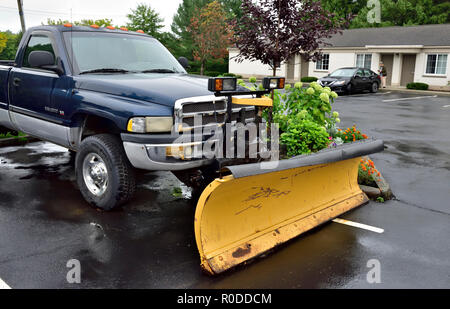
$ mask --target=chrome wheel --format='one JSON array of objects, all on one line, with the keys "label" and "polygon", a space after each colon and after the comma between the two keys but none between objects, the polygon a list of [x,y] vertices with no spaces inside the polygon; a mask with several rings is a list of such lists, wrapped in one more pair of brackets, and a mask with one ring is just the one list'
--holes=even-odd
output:
[{"label": "chrome wheel", "polygon": [[94,153],[90,153],[84,158],[82,171],[85,184],[89,191],[96,196],[102,196],[107,189],[108,185],[108,171],[106,165],[100,156]]}]

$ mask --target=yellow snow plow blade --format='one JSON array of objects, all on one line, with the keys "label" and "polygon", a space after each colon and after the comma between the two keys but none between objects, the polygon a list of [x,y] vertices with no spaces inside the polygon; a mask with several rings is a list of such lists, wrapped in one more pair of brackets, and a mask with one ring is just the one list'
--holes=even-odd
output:
[{"label": "yellow snow plow blade", "polygon": [[[195,217],[195,228],[196,240],[201,259],[201,264],[204,270],[212,274],[217,274],[257,256],[274,247],[287,241],[368,201],[366,195],[361,191],[357,182],[358,168],[362,153],[382,151],[383,141],[372,141],[376,144],[362,143],[365,152],[343,147],[339,150],[320,153],[316,155],[302,156],[294,160],[283,160],[283,165],[274,171],[257,169],[258,164],[228,167],[232,174],[213,181],[203,192],[198,202]],[[313,164],[321,161],[327,161],[322,164]]]}]

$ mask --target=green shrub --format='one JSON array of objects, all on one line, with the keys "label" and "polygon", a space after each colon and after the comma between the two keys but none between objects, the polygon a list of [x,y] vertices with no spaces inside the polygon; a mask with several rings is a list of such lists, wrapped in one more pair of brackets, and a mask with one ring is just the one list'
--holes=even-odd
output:
[{"label": "green shrub", "polygon": [[[205,66],[205,71],[214,72],[218,72],[217,76],[218,75],[220,74],[227,73],[228,71],[228,59],[214,59],[210,60],[207,60]],[[200,67],[201,65],[199,61],[189,61],[189,67],[188,71],[190,74],[194,74],[196,72],[200,72]]]},{"label": "green shrub", "polygon": [[278,91],[275,92],[274,100],[273,115],[274,122],[279,124],[281,136],[281,141],[287,148],[288,156],[292,156],[314,152],[318,151],[327,147],[332,139],[331,135],[336,131],[336,123],[340,123],[339,113],[332,111],[332,104],[337,96],[337,94],[326,87],[324,88],[313,81],[310,88],[303,88],[303,84],[300,81],[293,86],[287,85],[284,94]]},{"label": "green shrub", "polygon": [[292,115],[296,115],[299,113],[309,114],[313,121],[317,122],[319,125],[324,126],[328,129],[335,126],[336,122],[340,122],[339,115],[338,113],[333,113],[331,104],[334,103],[334,99],[338,97],[336,93],[331,91],[329,87],[324,88],[315,82],[311,82],[311,87],[307,88],[303,88],[303,84],[301,82],[294,84],[294,87],[288,86],[286,88],[286,93],[279,97],[284,101],[284,109],[277,106],[280,105],[279,98],[275,97],[274,100],[274,113],[276,113],[288,111],[288,114]]},{"label": "green shrub", "polygon": [[[215,71],[205,71],[203,75],[204,76],[215,77],[219,77],[221,76],[219,72]],[[198,71],[190,71],[189,74],[196,75],[200,75],[200,72]]]},{"label": "green shrub", "polygon": [[215,77],[221,74],[220,72],[216,71],[205,71],[204,73],[204,77],[205,76]]},{"label": "green shrub", "polygon": [[242,76],[241,75],[237,75],[233,73],[224,73],[217,76],[218,77],[231,77],[238,78],[242,78]]},{"label": "green shrub", "polygon": [[407,84],[407,89],[424,90],[428,90],[429,86],[428,84],[424,83],[416,82],[418,83],[411,83]]},{"label": "green shrub", "polygon": [[288,156],[295,156],[301,154],[306,154],[326,148],[329,142],[329,136],[324,126],[320,126],[318,123],[306,118],[297,117],[289,118],[286,130],[286,132],[281,134],[280,138],[281,142],[287,146],[287,152]]},{"label": "green shrub", "polygon": [[314,77],[303,77],[302,79],[301,77],[301,82],[305,82],[307,83],[314,82],[318,80],[318,78]]}]

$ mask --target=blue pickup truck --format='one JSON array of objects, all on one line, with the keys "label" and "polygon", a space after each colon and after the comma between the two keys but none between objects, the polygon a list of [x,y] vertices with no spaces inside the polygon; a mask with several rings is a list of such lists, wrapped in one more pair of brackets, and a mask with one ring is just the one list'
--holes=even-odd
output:
[{"label": "blue pickup truck", "polygon": [[[197,176],[213,164],[214,160],[206,157],[194,158],[169,152],[167,146],[177,149],[176,141],[181,131],[193,129],[195,115],[202,115],[204,123],[222,124],[225,120],[224,115],[229,107],[227,98],[217,97],[208,89],[208,78],[186,74],[187,59],[183,58],[177,59],[156,39],[143,33],[109,28],[87,27],[63,25],[31,27],[23,36],[15,60],[0,62],[0,130],[8,129],[22,132],[67,148],[76,154],[75,163],[77,182],[83,196],[91,204],[102,209],[109,210],[130,201],[135,191],[135,169],[173,171],[182,180]],[[233,114],[243,115],[246,122],[254,121],[256,116],[255,106],[232,106]],[[188,143],[183,143],[179,149],[192,151]],[[206,140],[207,136],[202,136],[202,143]]]}]

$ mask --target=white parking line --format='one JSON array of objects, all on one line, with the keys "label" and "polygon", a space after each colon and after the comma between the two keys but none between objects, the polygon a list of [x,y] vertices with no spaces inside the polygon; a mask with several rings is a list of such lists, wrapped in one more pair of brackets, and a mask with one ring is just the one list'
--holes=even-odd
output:
[{"label": "white parking line", "polygon": [[0,289],[10,289],[12,288],[8,285],[0,278]]},{"label": "white parking line", "polygon": [[450,105],[446,105],[442,107],[446,108],[450,107]]},{"label": "white parking line", "polygon": [[436,95],[432,96],[425,96],[417,97],[403,98],[395,99],[383,100],[383,102],[392,102],[396,101],[411,100],[418,99],[431,98],[435,98],[438,96]]},{"label": "white parking line", "polygon": [[363,229],[371,231],[376,233],[380,233],[380,234],[384,232],[384,229],[379,228],[363,224],[346,220],[337,218],[337,219],[332,220],[333,222],[342,224],[346,225]]}]

